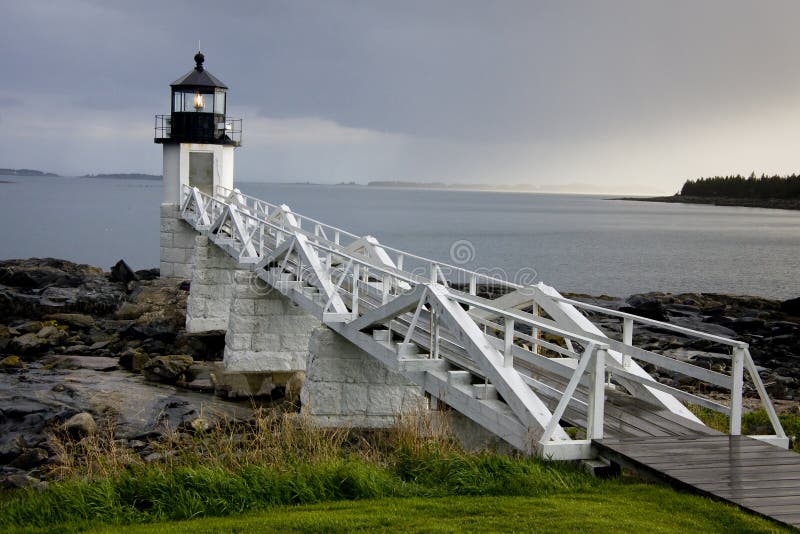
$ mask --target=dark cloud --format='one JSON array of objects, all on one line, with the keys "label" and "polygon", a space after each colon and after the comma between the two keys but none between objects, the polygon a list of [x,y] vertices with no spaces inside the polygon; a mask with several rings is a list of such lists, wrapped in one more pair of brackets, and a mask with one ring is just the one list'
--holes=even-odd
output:
[{"label": "dark cloud", "polygon": [[[0,66],[4,75],[0,95],[0,108],[16,102],[35,107],[38,99],[58,94],[78,109],[156,114],[168,108],[168,84],[191,67],[197,40],[201,39],[209,70],[231,86],[231,109],[274,119],[313,117],[328,120],[341,126],[445,143],[462,143],[465,150],[484,146],[488,160],[510,156],[508,145],[533,144],[541,150],[574,150],[578,143],[595,146],[631,132],[681,128],[696,129],[715,121],[777,109],[800,94],[800,68],[794,54],[794,24],[800,14],[798,2],[690,1],[531,2],[527,1],[281,2],[151,1],[5,2],[0,27]],[[436,162],[435,150],[426,150],[410,168],[421,175],[438,175],[446,162]]]}]

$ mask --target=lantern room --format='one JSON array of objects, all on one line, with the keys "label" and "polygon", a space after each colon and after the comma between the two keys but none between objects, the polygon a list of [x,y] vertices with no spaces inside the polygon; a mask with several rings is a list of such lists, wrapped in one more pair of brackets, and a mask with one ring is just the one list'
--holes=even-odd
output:
[{"label": "lantern room", "polygon": [[226,108],[227,86],[204,68],[204,55],[198,51],[194,58],[196,65],[192,70],[171,84],[171,112],[169,116],[162,115],[156,116],[156,135],[154,140],[158,143],[182,142],[241,145],[241,120],[227,119]]},{"label": "lantern room", "polygon": [[179,205],[188,188],[196,188],[205,195],[212,196],[233,188],[234,160],[232,151],[241,145],[241,119],[232,119],[227,116],[227,86],[204,68],[205,57],[199,50],[194,57],[195,68],[171,84],[170,115],[156,115],[155,142],[163,146],[163,168],[164,204]]}]

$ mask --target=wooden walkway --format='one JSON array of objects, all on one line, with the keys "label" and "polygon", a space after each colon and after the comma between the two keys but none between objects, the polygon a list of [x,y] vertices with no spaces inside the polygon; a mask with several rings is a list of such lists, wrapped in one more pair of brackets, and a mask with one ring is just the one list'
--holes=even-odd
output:
[{"label": "wooden walkway", "polygon": [[720,435],[679,436],[597,440],[593,442],[603,457],[649,476],[658,478],[677,486],[737,505],[747,510],[791,526],[800,527],[800,455],[748,437]]}]

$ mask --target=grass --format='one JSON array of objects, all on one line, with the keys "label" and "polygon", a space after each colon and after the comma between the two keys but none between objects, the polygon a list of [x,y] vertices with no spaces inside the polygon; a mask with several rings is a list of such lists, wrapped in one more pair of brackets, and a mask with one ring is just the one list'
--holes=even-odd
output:
[{"label": "grass", "polygon": [[207,432],[167,434],[158,446],[164,457],[161,462],[145,463],[127,449],[120,448],[111,431],[78,442],[62,438],[56,442],[63,459],[51,472],[55,478],[44,491],[20,490],[0,496],[0,530],[10,532],[63,532],[100,531],[195,532],[402,530],[441,531],[468,530],[562,530],[708,531],[767,532],[777,528],[774,523],[744,513],[732,507],[662,487],[621,480],[602,481],[585,474],[570,464],[463,451],[445,435],[434,435],[425,418],[402,418],[390,434],[373,434],[321,430],[303,418],[263,412],[248,425],[222,425]]},{"label": "grass", "polygon": [[[373,531],[411,532],[640,532],[663,533],[686,532],[735,532],[740,533],[791,532],[768,521],[706,499],[677,493],[667,488],[640,484],[609,484],[608,488],[601,487],[584,492],[572,492],[534,497],[493,497],[397,498],[338,502],[299,506],[282,506],[232,517],[199,519],[127,526],[123,530],[129,533],[180,533],[333,532]],[[92,533],[119,533],[120,526],[84,525]],[[17,532],[70,532],[72,527],[61,525],[50,530],[24,529]]]},{"label": "grass", "polygon": [[[749,435],[775,434],[765,410],[761,409],[744,413],[742,417],[742,434]],[[729,430],[729,417],[725,414],[695,405],[689,405],[689,409],[709,427],[727,434]],[[793,413],[785,413],[778,416],[787,436],[791,438],[794,451],[800,452],[800,419],[800,415]]]}]

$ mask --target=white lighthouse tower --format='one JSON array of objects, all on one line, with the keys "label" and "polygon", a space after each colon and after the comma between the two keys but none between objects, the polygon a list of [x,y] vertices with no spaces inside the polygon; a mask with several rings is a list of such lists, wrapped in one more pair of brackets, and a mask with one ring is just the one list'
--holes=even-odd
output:
[{"label": "white lighthouse tower", "polygon": [[171,114],[156,116],[155,142],[163,146],[163,198],[161,208],[161,252],[160,261],[161,277],[190,279],[194,260],[193,252],[195,233],[180,217],[180,204],[185,186],[198,188],[203,193],[213,195],[223,188],[232,189],[234,173],[234,148],[241,145],[241,119],[229,119],[226,114],[227,86],[204,68],[204,56],[199,50],[194,57],[196,65],[192,70],[171,84]]}]

